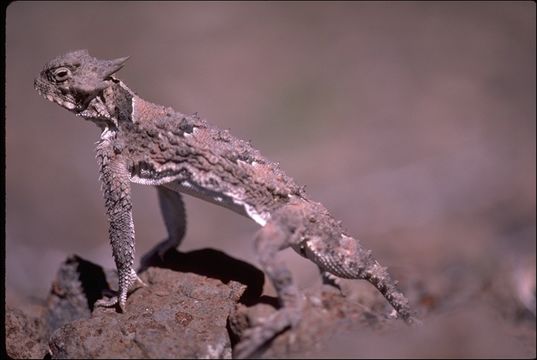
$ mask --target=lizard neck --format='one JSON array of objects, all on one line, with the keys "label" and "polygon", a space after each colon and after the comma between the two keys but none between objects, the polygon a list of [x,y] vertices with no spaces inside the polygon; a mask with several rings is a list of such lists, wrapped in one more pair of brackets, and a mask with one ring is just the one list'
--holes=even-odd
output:
[{"label": "lizard neck", "polygon": [[143,125],[145,123],[151,124],[154,120],[160,116],[168,116],[175,112],[172,108],[152,103],[143,99],[138,96],[124,83],[120,80],[112,77],[114,83],[103,92],[103,100],[111,117],[115,122],[115,127],[129,126],[136,123]]},{"label": "lizard neck", "polygon": [[113,80],[111,85],[103,91],[102,98],[103,102],[106,107],[108,114],[116,127],[118,127],[123,123],[133,123],[133,110],[134,102],[137,97],[131,89],[126,86],[123,82],[116,78],[112,78]]},{"label": "lizard neck", "polygon": [[121,124],[133,122],[133,106],[135,95],[133,91],[128,88],[125,84],[118,79],[111,77],[109,84],[102,92],[90,100],[85,110],[77,114],[85,119],[93,122],[103,130],[108,129],[117,130]]}]

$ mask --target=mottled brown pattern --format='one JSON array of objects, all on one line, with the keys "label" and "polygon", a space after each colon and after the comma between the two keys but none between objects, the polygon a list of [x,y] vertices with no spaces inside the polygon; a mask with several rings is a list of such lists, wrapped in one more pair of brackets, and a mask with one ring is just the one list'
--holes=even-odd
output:
[{"label": "mottled brown pattern", "polygon": [[247,357],[256,353],[262,346],[284,330],[299,323],[303,307],[303,300],[286,265],[276,257],[278,252],[289,247],[316,264],[322,272],[331,273],[333,277],[367,280],[377,288],[405,321],[414,323],[407,299],[398,290],[387,272],[358,241],[352,238],[321,204],[308,199],[303,190],[274,163],[266,159],[247,142],[234,137],[227,131],[212,126],[195,114],[187,115],[143,100],[112,74],[121,68],[126,58],[114,60],[99,60],[90,56],[86,50],[80,50],[59,57],[48,63],[35,83],[36,89],[49,100],[55,102],[78,115],[95,123],[103,129],[97,149],[97,157],[109,224],[110,241],[119,275],[119,296],[108,300],[100,300],[99,305],[109,306],[117,304],[124,311],[128,292],[138,282],[143,285],[133,268],[135,251],[134,228],[130,195],[130,182],[159,186],[161,206],[170,237],[154,248],[153,252],[161,256],[169,249],[178,246],[184,233],[184,210],[180,195],[170,197],[168,191],[185,192],[232,209],[249,217],[262,226],[255,236],[255,245],[261,266],[274,285],[282,307],[261,324],[245,331],[235,350],[236,357]]},{"label": "mottled brown pattern", "polygon": [[278,165],[266,159],[246,141],[235,138],[226,130],[221,130],[210,125],[196,115],[187,115],[176,112],[172,109],[149,103],[138,97],[134,97],[134,122],[129,119],[120,119],[118,137],[118,141],[123,141],[127,144],[126,155],[130,161],[128,170],[141,177],[147,177],[140,172],[140,168],[149,167],[151,178],[178,176],[181,171],[187,169],[199,184],[220,192],[234,193],[239,189],[244,192],[240,199],[249,204],[260,212],[265,211],[271,212],[289,201],[288,195],[303,196],[301,189],[287,176],[281,171]]}]

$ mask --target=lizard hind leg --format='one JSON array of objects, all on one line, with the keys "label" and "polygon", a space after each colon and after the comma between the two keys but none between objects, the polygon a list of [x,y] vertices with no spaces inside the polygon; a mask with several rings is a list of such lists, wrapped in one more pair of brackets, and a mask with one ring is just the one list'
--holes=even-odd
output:
[{"label": "lizard hind leg", "polygon": [[139,270],[140,272],[156,262],[162,261],[166,252],[171,249],[177,248],[182,241],[186,232],[186,214],[183,200],[181,194],[163,186],[158,186],[157,188],[160,207],[168,235],[167,238],[156,245],[143,256],[140,261],[141,265]]},{"label": "lizard hind leg", "polygon": [[282,261],[277,259],[277,253],[282,250],[290,246],[289,242],[290,234],[283,226],[279,226],[273,222],[269,221],[270,222],[257,232],[255,244],[259,261],[264,271],[275,287],[280,302],[281,308],[267,318],[259,320],[262,323],[246,330],[238,343],[234,349],[234,356],[238,358],[246,358],[251,357],[259,353],[264,346],[285,330],[298,324],[302,313],[302,299],[298,290],[292,280],[291,274],[289,270]]}]

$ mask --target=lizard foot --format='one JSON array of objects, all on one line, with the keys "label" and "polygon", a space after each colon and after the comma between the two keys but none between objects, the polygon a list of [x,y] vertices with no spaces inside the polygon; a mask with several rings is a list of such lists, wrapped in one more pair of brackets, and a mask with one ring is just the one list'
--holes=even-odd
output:
[{"label": "lizard foot", "polygon": [[300,319],[300,312],[296,311],[296,309],[282,309],[273,314],[262,322],[261,324],[245,330],[239,342],[234,349],[234,358],[248,358],[258,356],[269,344],[273,340],[280,334],[289,328],[295,327],[298,323]]},{"label": "lizard foot", "polygon": [[[95,307],[111,307],[119,305],[121,312],[125,312],[125,306],[128,293],[131,288],[134,289],[141,287],[147,287],[147,284],[136,275],[134,281],[132,285],[125,288],[121,289],[118,296],[113,296],[109,298],[104,298],[99,300],[95,302]],[[132,286],[136,284],[138,286]]]},{"label": "lizard foot", "polygon": [[347,296],[346,295],[343,290],[342,285],[341,278],[338,277],[327,271],[322,271],[321,273],[322,279],[322,283],[325,285],[329,286],[329,287],[338,291],[340,295],[345,296]]},{"label": "lizard foot", "polygon": [[99,300],[95,302],[95,307],[110,307],[115,306],[118,302],[118,296],[114,296],[110,298],[104,298]]}]

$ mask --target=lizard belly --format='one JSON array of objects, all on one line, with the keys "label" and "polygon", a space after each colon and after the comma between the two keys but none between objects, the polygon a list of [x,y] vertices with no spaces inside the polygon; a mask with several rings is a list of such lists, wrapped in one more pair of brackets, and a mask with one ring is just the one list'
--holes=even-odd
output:
[{"label": "lizard belly", "polygon": [[208,189],[191,180],[176,180],[162,185],[167,188],[174,191],[190,195],[205,201],[221,206],[253,220],[261,226],[265,225],[270,216],[264,213],[262,214],[258,213],[253,207],[240,199],[229,194]]}]

